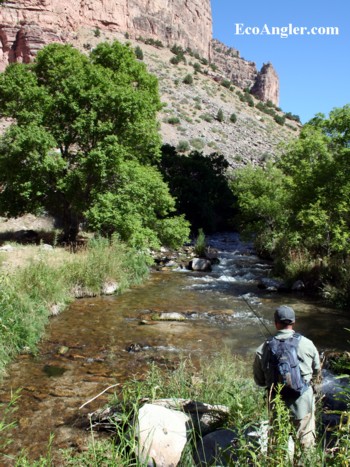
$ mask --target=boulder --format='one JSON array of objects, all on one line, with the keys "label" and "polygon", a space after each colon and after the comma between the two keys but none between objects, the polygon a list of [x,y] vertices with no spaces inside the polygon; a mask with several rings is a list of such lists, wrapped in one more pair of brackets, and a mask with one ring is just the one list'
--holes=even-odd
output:
[{"label": "boulder", "polygon": [[236,448],[237,436],[233,430],[221,429],[206,435],[198,444],[195,453],[195,457],[196,465],[203,467],[206,467],[210,465],[221,466],[233,466],[237,458],[235,454]]},{"label": "boulder", "polygon": [[189,265],[189,269],[194,271],[209,272],[212,270],[212,265],[210,260],[202,258],[194,258],[190,261]]},{"label": "boulder", "polygon": [[142,465],[162,467],[176,467],[180,460],[182,453],[187,441],[187,424],[190,418],[184,413],[154,404],[144,404],[139,411],[137,420],[136,431],[138,442],[137,454],[139,461]]}]

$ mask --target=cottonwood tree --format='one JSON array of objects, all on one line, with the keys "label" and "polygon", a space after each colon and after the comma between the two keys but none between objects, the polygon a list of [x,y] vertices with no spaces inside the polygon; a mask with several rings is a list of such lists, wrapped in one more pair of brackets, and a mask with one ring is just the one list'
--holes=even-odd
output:
[{"label": "cottonwood tree", "polygon": [[69,45],[51,44],[41,50],[32,64],[10,64],[0,78],[0,115],[14,120],[0,141],[0,211],[2,215],[17,216],[26,212],[47,212],[61,219],[67,237],[74,239],[82,222],[103,233],[117,232],[121,238],[136,246],[158,246],[163,240],[174,247],[188,238],[188,223],[180,216],[171,218],[175,203],[155,165],[160,157],[160,138],[158,130],[157,113],[161,106],[158,91],[158,82],[135,57],[133,50],[128,45],[100,43],[87,57]]}]

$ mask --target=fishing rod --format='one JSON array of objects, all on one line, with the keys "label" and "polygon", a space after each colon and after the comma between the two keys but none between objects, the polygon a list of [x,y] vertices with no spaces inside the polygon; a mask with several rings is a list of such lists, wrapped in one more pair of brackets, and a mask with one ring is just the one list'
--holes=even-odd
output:
[{"label": "fishing rod", "polygon": [[242,299],[257,318],[259,323],[260,324],[264,327],[268,334],[267,336],[264,331],[262,334],[266,337],[272,336],[272,334],[270,330],[269,330],[267,326],[264,322],[262,318],[258,313],[245,298],[243,295],[240,296]]}]

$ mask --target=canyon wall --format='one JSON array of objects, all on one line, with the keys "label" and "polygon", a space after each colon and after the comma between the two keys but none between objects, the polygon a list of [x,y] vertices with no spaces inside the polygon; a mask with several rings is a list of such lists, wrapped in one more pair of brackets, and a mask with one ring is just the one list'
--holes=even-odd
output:
[{"label": "canyon wall", "polygon": [[96,31],[127,33],[132,40],[140,36],[150,39],[159,40],[166,46],[177,44],[185,49],[189,47],[203,57],[216,64],[221,73],[241,89],[250,88],[256,97],[264,101],[269,101],[278,106],[279,92],[279,79],[271,64],[266,65],[258,72],[255,63],[241,58],[238,51],[212,39],[212,20],[210,0],[6,0],[0,6],[0,71],[4,70],[8,63],[17,62],[29,63],[41,47],[50,42],[70,43],[75,40],[80,30],[88,28],[91,32]]},{"label": "canyon wall", "polygon": [[81,27],[87,27],[114,32],[128,33],[131,38],[141,36],[161,41],[167,46],[178,44],[185,48],[189,47],[209,60],[212,34],[212,21],[210,0],[7,0],[0,7],[0,58],[1,70],[9,63],[16,61],[29,62],[38,50],[45,44],[51,42],[69,42]]}]

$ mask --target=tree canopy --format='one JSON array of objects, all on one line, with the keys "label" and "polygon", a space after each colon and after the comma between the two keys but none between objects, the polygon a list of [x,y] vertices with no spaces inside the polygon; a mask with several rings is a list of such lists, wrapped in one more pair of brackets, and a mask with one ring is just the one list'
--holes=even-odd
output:
[{"label": "tree canopy", "polygon": [[[0,141],[0,211],[3,215],[16,216],[24,213],[45,211],[60,219],[67,234],[76,235],[80,224],[86,222],[93,228],[106,233],[117,232],[122,239],[137,246],[143,245],[156,246],[163,240],[175,246],[186,239],[189,229],[183,217],[170,217],[175,210],[174,202],[163,179],[155,166],[160,157],[160,136],[158,131],[157,112],[161,108],[156,77],[148,73],[144,64],[136,60],[134,51],[128,46],[115,42],[113,44],[101,43],[87,56],[68,45],[51,44],[41,50],[32,64],[11,64],[0,76],[0,116],[11,118],[13,122]],[[176,225],[174,238],[169,231],[169,224]]]},{"label": "tree canopy", "polygon": [[162,146],[162,157],[160,163],[160,168],[166,181],[169,185],[171,193],[176,199],[177,212],[185,215],[190,222],[193,230],[204,229],[208,233],[232,227],[232,219],[235,212],[233,207],[234,197],[229,187],[227,175],[228,163],[222,154],[214,153],[207,156],[197,151],[192,151],[187,155],[179,154],[173,146],[166,145]]},{"label": "tree canopy", "polygon": [[300,258],[309,258],[313,265],[322,264],[323,279],[333,284],[343,282],[344,296],[338,301],[350,303],[350,112],[350,104],[343,107],[333,109],[327,117],[319,113],[302,128],[299,138],[285,145],[279,158],[272,164],[257,168],[250,167],[238,171],[232,184],[232,188],[237,197],[241,224],[246,232],[254,232],[257,244],[287,265],[294,258],[299,258],[300,268],[305,268]]}]

